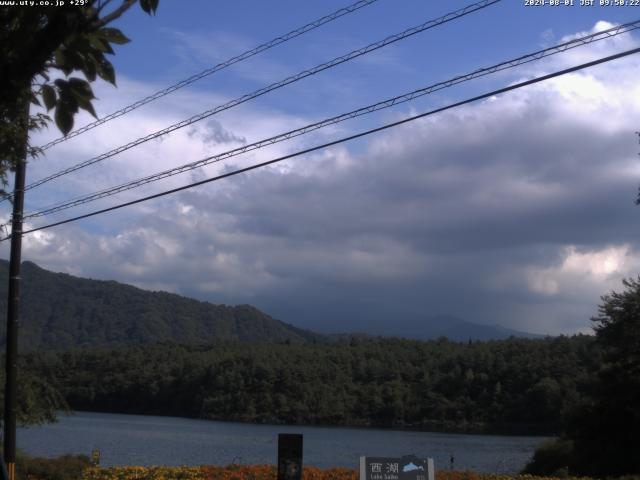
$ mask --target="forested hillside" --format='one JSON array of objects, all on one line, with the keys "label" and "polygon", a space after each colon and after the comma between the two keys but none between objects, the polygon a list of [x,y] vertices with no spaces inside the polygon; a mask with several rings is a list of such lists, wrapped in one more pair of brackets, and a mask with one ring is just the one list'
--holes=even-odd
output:
[{"label": "forested hillside", "polygon": [[561,430],[563,414],[579,403],[589,366],[598,361],[588,350],[593,340],[588,335],[538,340],[518,339],[484,342],[455,343],[444,340],[425,342],[386,339],[353,341],[349,344],[299,345],[273,344],[220,344],[213,346],[180,346],[171,344],[30,354],[24,361],[34,372],[51,381],[73,409],[112,412],[169,415],[255,422],[404,427],[434,430],[491,432],[552,433]]},{"label": "forested hillside", "polygon": [[[149,292],[115,282],[95,281],[47,271],[25,261],[23,269],[21,352],[32,351],[22,358],[24,378],[39,379],[25,405],[46,394],[52,409],[64,398],[72,409],[128,413],[155,414],[256,422],[399,427],[450,431],[552,433],[560,431],[565,414],[580,403],[583,387],[598,361],[589,336],[536,339],[511,339],[479,342],[421,341],[375,338],[364,335],[322,336],[275,320],[251,306],[233,307],[206,303],[167,293]],[[6,283],[7,262],[0,262],[0,308],[4,308]]]},{"label": "forested hillside", "polygon": [[[231,306],[211,304],[164,292],[150,292],[113,281],[98,281],[45,270],[30,262],[23,262],[22,268],[20,344],[22,350],[45,349],[66,349],[79,346],[97,346],[126,345],[172,341],[183,343],[200,344],[223,340],[278,342],[285,341],[301,343],[322,337],[274,319],[250,305]],[[0,311],[6,311],[8,262],[0,260]],[[5,323],[0,321],[0,342],[4,342]]]},{"label": "forested hillside", "polygon": [[[351,337],[368,336],[349,332],[325,335],[302,329],[278,320],[250,305],[229,306],[212,304],[165,292],[151,292],[113,281],[103,281],[76,277],[66,274],[48,271],[31,262],[24,262],[22,266],[21,305],[22,326],[20,336],[21,350],[63,350],[75,347],[108,346],[146,344],[168,341],[185,344],[208,344],[218,341],[317,343],[349,341]],[[411,322],[414,327],[400,330],[414,339],[434,339],[443,336],[455,340],[476,340],[503,339],[511,336],[536,337],[530,334],[493,325],[480,325],[450,316],[434,316],[425,310],[423,317],[411,319],[394,319],[396,324]],[[8,262],[0,260],[0,311],[6,311],[6,298]],[[0,342],[4,341],[4,323],[0,322]]]}]

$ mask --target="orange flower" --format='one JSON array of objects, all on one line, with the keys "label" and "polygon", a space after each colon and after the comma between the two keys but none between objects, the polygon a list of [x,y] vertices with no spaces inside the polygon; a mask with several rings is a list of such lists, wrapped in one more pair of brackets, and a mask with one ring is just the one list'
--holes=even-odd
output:
[{"label": "orange flower", "polygon": [[[229,465],[225,467],[219,466],[207,465],[198,467],[139,467],[134,466],[101,468],[97,467],[91,467],[84,471],[82,480],[276,480],[277,476],[276,467],[271,465]],[[561,480],[553,477],[539,477],[528,475],[509,475],[487,474],[465,471],[453,471],[444,470],[436,471],[435,480]],[[311,466],[304,466],[302,480],[358,480],[359,475],[357,470],[353,469],[338,467],[323,469]],[[594,479],[570,477],[562,480],[592,480]]]}]

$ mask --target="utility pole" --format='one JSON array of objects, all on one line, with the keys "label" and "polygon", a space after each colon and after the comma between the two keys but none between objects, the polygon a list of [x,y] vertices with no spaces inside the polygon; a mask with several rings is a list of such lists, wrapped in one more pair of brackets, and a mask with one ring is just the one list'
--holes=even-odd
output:
[{"label": "utility pole", "polygon": [[6,339],[6,351],[5,370],[6,374],[4,416],[4,456],[9,480],[15,480],[16,440],[17,375],[18,337],[20,292],[20,277],[23,215],[26,166],[26,158],[28,138],[29,104],[27,100],[23,119],[24,123],[24,138],[22,151],[19,153],[15,167],[15,178],[13,200],[12,229],[11,233],[9,275]]}]

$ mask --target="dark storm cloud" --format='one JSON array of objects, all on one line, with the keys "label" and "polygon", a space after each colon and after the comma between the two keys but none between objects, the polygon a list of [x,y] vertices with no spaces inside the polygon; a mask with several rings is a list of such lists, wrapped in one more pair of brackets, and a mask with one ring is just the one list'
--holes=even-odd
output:
[{"label": "dark storm cloud", "polygon": [[[596,119],[553,106],[558,99],[544,93],[525,98],[527,106],[507,98],[408,127],[373,141],[368,153],[350,159],[345,166],[329,155],[300,161],[286,173],[273,169],[251,174],[223,187],[224,195],[214,195],[219,214],[230,220],[230,231],[254,240],[251,253],[244,251],[238,257],[261,260],[277,286],[290,294],[284,303],[270,286],[257,299],[292,322],[301,310],[308,326],[334,328],[344,325],[386,327],[393,317],[417,319],[436,313],[454,313],[477,321],[505,323],[539,331],[563,331],[585,327],[599,297],[595,290],[585,291],[580,308],[565,301],[573,295],[560,291],[548,297],[530,289],[525,276],[517,276],[531,266],[541,270],[562,264],[567,244],[586,251],[598,251],[613,245],[630,244],[629,255],[636,255],[638,232],[632,201],[639,177],[628,174],[637,146],[631,128],[603,129]],[[211,199],[210,195],[187,194],[182,199],[200,210]],[[322,305],[318,310],[304,307]]]},{"label": "dark storm cloud", "polygon": [[[451,314],[482,323],[494,323],[542,333],[570,332],[587,328],[600,295],[620,285],[620,278],[640,271],[639,209],[632,204],[640,178],[635,131],[640,123],[640,106],[634,93],[637,63],[629,62],[612,77],[601,71],[599,77],[581,76],[504,96],[400,128],[371,139],[359,154],[340,147],[180,194],[146,206],[145,215],[121,214],[127,226],[110,235],[84,232],[78,226],[29,239],[31,258],[52,269],[67,270],[69,264],[80,265],[78,273],[134,283],[146,288],[167,289],[215,302],[254,304],[282,320],[322,331],[361,330],[386,334],[400,327],[410,329],[436,314]],[[219,126],[226,133],[220,139],[242,140]]]}]

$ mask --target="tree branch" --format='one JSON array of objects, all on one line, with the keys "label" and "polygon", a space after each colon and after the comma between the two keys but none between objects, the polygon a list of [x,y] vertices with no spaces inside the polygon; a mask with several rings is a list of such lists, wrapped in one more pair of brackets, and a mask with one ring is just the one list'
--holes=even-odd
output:
[{"label": "tree branch", "polygon": [[103,9],[109,5],[113,0],[103,0],[105,1],[100,0],[98,4],[97,10],[98,14],[101,14]]},{"label": "tree branch", "polygon": [[103,17],[97,21],[91,24],[91,30],[96,30],[106,25],[114,20],[118,18],[123,14],[137,2],[137,0],[123,0],[123,3],[109,14]]}]

